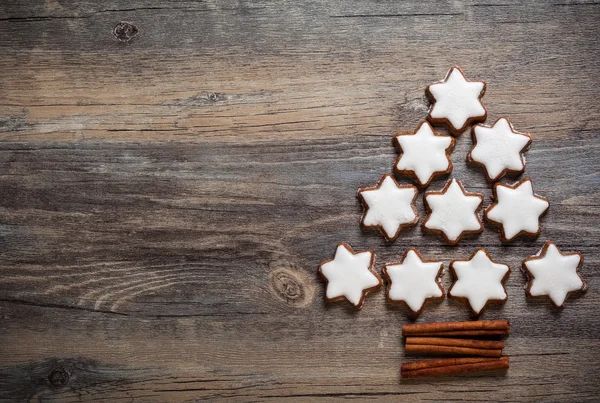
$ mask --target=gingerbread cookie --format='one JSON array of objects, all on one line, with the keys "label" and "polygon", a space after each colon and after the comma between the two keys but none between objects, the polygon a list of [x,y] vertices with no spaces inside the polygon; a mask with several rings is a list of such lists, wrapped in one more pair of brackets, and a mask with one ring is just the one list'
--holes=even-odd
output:
[{"label": "gingerbread cookie", "polygon": [[375,257],[371,250],[356,252],[346,243],[342,242],[337,246],[334,258],[321,263],[318,270],[320,274],[327,283],[325,299],[330,302],[346,299],[358,309],[362,307],[366,295],[371,291],[379,289],[382,285],[382,281],[378,274],[373,270],[373,266]]},{"label": "gingerbread cookie", "polygon": [[528,149],[531,143],[531,137],[528,133],[516,132],[507,118],[499,118],[492,126],[482,125],[475,125],[472,129],[472,136],[474,145],[467,156],[467,160],[483,167],[487,180],[493,182],[498,180],[507,174],[519,174],[523,172],[525,168],[525,162],[522,153]]},{"label": "gingerbread cookie", "polygon": [[528,276],[529,280],[526,290],[527,295],[534,298],[548,298],[555,307],[562,308],[567,297],[572,293],[579,291],[585,291],[587,286],[581,277],[578,271],[581,267],[583,263],[583,256],[581,252],[562,253],[552,241],[547,241],[539,252],[535,255],[524,260],[523,265],[523,269]]},{"label": "gingerbread cookie", "polygon": [[455,179],[448,181],[442,191],[430,191],[425,193],[424,199],[428,214],[423,222],[422,227],[426,230],[441,234],[449,245],[456,245],[465,234],[475,234],[483,231],[483,225],[477,213],[483,201],[483,195],[476,193],[467,193],[461,183]]},{"label": "gingerbread cookie", "polygon": [[418,222],[419,217],[414,205],[418,192],[416,187],[411,185],[399,185],[390,174],[386,174],[381,177],[376,187],[365,188],[359,189],[357,195],[362,202],[364,208],[364,212],[361,221],[362,227],[366,229],[378,229],[387,241],[392,241],[396,239],[404,227],[414,225]]},{"label": "gingerbread cookie", "polygon": [[467,302],[471,310],[474,315],[480,315],[490,302],[504,303],[507,299],[507,294],[504,284],[510,274],[510,270],[509,266],[492,261],[491,258],[485,249],[479,249],[466,261],[455,260],[450,263],[450,270],[455,280],[454,281],[448,292],[449,297]]},{"label": "gingerbread cookie", "polygon": [[502,241],[509,242],[516,238],[518,235],[538,236],[541,231],[539,218],[547,211],[550,202],[545,198],[534,194],[531,179],[525,178],[520,181],[512,185],[495,183],[493,190],[495,202],[486,209],[484,215],[491,222],[499,226]]},{"label": "gingerbread cookie", "polygon": [[426,93],[433,103],[429,111],[428,120],[434,123],[442,123],[447,124],[452,133],[457,134],[461,133],[473,122],[486,120],[487,112],[481,101],[486,88],[486,83],[483,81],[467,81],[462,70],[456,66],[450,69],[444,80],[430,85],[426,88]]},{"label": "gingerbread cookie", "polygon": [[394,143],[400,153],[394,165],[394,171],[398,174],[403,174],[412,176],[416,181],[419,187],[427,187],[436,176],[450,173],[452,169],[452,164],[450,158],[450,154],[454,147],[455,141],[451,136],[435,133],[429,123],[425,121],[420,124],[417,130],[413,133],[398,133],[394,138]]},{"label": "gingerbread cookie", "polygon": [[392,302],[402,302],[408,307],[412,314],[416,315],[420,314],[427,301],[435,299],[443,299],[445,294],[440,279],[443,272],[443,262],[424,260],[421,254],[415,249],[409,248],[405,253],[402,259],[399,263],[391,263],[384,265],[382,273],[388,284],[386,291],[386,298]]}]

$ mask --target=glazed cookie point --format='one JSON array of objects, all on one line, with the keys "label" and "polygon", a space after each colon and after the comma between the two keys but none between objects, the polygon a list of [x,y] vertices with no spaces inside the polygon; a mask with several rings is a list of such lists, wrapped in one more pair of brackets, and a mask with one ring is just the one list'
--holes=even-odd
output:
[{"label": "glazed cookie point", "polygon": [[532,183],[529,178],[525,178],[520,181],[512,185],[496,183],[494,186],[494,194],[495,202],[487,208],[484,215],[491,222],[499,225],[500,229],[501,237],[504,242],[509,242],[521,235],[538,236],[541,230],[540,225],[540,217],[545,213],[549,206],[548,200],[534,193]]},{"label": "glazed cookie point", "polygon": [[394,171],[399,174],[404,174],[413,176],[420,187],[426,187],[435,176],[450,173],[452,169],[452,164],[450,159],[450,155],[455,143],[454,139],[450,136],[435,133],[428,122],[422,122],[414,133],[398,133],[394,139],[394,143],[401,154],[397,159],[394,166]]},{"label": "glazed cookie point", "polygon": [[428,119],[433,122],[447,123],[453,133],[458,134],[464,131],[471,122],[485,120],[487,112],[481,102],[481,98],[485,91],[486,84],[482,81],[467,81],[461,69],[455,66],[450,69],[443,81],[429,85],[426,91],[433,103],[429,112]]},{"label": "glazed cookie point", "polygon": [[532,297],[545,297],[549,298],[553,305],[560,308],[564,306],[564,303],[568,295],[573,292],[585,290],[586,286],[578,272],[583,262],[583,256],[580,252],[568,253],[562,253],[553,242],[547,241],[540,251],[535,255],[528,258],[523,262],[523,267],[529,278],[529,282],[527,288],[527,294]]},{"label": "glazed cookie point", "polygon": [[490,257],[485,249],[479,249],[466,261],[460,261],[456,260],[450,263],[450,267],[455,279],[449,291],[449,297],[466,300],[474,314],[479,315],[490,301],[498,302],[505,302],[507,298],[507,294],[503,284],[506,280],[510,271],[509,266],[492,261]]},{"label": "glazed cookie point", "polygon": [[461,183],[455,179],[448,181],[442,191],[430,191],[425,193],[424,199],[428,210],[428,214],[422,225],[424,229],[442,234],[448,244],[454,245],[458,243],[464,234],[468,234],[479,233],[483,231],[483,226],[481,221],[478,216],[477,212],[483,201],[483,196],[480,194],[466,192]]},{"label": "glazed cookie point", "polygon": [[475,125],[472,130],[472,134],[474,145],[467,156],[467,160],[483,167],[488,181],[495,181],[501,178],[508,173],[516,174],[524,172],[525,166],[525,161],[522,154],[531,144],[531,138],[529,134],[515,131],[508,119],[504,118],[499,118],[492,126],[480,125]]},{"label": "glazed cookie point", "polygon": [[342,299],[346,299],[357,308],[361,307],[368,292],[380,288],[382,280],[373,269],[374,257],[374,253],[370,250],[354,252],[350,246],[345,243],[341,243],[337,246],[334,258],[323,262],[319,268],[319,272],[327,282],[326,299],[331,302]]},{"label": "glazed cookie point", "polygon": [[424,260],[418,251],[412,248],[407,250],[400,263],[394,263],[386,264],[383,269],[383,275],[387,278],[389,284],[386,291],[386,296],[389,301],[405,303],[413,314],[419,314],[428,300],[436,299],[440,299],[444,297],[444,291],[439,279],[442,274],[443,266],[441,262]]},{"label": "glazed cookie point", "polygon": [[419,217],[414,207],[414,203],[418,193],[417,188],[411,185],[399,185],[390,174],[384,174],[375,187],[358,189],[358,196],[363,203],[364,211],[361,221],[362,227],[366,229],[378,229],[387,241],[392,241],[396,239],[404,227],[417,224]]}]

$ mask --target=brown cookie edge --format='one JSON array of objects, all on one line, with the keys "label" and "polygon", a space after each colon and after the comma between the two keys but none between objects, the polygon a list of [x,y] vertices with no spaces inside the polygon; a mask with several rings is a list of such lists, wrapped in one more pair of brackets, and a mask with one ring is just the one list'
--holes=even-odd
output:
[{"label": "brown cookie edge", "polygon": [[[482,97],[484,96],[487,86],[486,81],[480,80],[475,80],[473,81],[467,80],[465,73],[458,65],[453,65],[448,71],[444,79],[430,84],[426,87],[425,93],[431,103],[428,111],[427,120],[434,124],[442,124],[446,126],[454,136],[458,136],[466,130],[468,126],[478,122],[484,122],[487,118],[488,112],[486,107],[482,102]],[[447,81],[453,69],[458,69],[467,82],[483,82],[483,87],[478,97],[478,99],[484,110],[484,115],[476,117],[469,117],[461,128],[456,129],[447,118],[431,118],[431,112],[436,101],[435,98],[429,89],[432,84],[443,84]]]},{"label": "brown cookie edge", "polygon": [[442,235],[447,245],[454,246],[460,242],[464,236],[475,235],[483,232],[483,222],[479,215],[483,205],[484,197],[481,193],[467,192],[459,179],[456,180],[462,191],[465,196],[474,196],[480,198],[480,203],[474,213],[480,225],[479,230],[467,230],[462,232],[456,240],[452,241],[447,236],[442,230],[436,229],[431,229],[426,227],[426,224],[429,220],[431,216],[432,210],[427,201],[427,196],[432,195],[442,195],[446,193],[453,180],[451,177],[446,183],[441,191],[428,191],[424,193],[423,198],[427,213],[425,218],[421,225],[424,231],[426,231]]},{"label": "brown cookie edge", "polygon": [[[483,216],[485,220],[497,226],[500,234],[501,241],[504,243],[509,243],[521,236],[530,238],[531,239],[536,239],[541,234],[542,228],[541,218],[546,215],[550,207],[550,200],[544,197],[537,195],[533,186],[533,182],[529,177],[525,177],[511,185],[495,182],[493,188],[493,195],[492,195],[494,202],[485,209],[483,213]],[[511,238],[509,239],[505,236],[503,224],[497,221],[490,219],[487,215],[492,208],[498,205],[497,188],[499,186],[507,187],[514,190],[526,181],[530,181],[531,183],[534,197],[544,200],[548,203],[548,207],[538,218],[538,224],[539,228],[536,233],[531,233],[524,230],[521,231]]]},{"label": "brown cookie edge", "polygon": [[[416,248],[409,247],[405,252],[400,262],[393,262],[384,264],[382,271],[382,276],[386,283],[385,295],[387,303],[400,304],[407,308],[411,315],[418,317],[430,301],[439,300],[443,300],[446,296],[446,292],[441,282],[441,277],[443,276],[444,266],[443,262],[435,260],[426,260]],[[403,300],[395,300],[389,297],[389,292],[392,285],[392,281],[387,271],[387,266],[403,264],[410,250],[416,253],[420,260],[424,263],[440,263],[440,267],[436,276],[435,281],[442,293],[441,297],[430,297],[425,299],[421,307],[418,311],[413,311],[407,303]]]},{"label": "brown cookie edge", "polygon": [[[382,285],[382,279],[377,272],[373,269],[375,260],[375,254],[373,250],[368,249],[355,252],[349,244],[345,242],[341,242],[336,245],[335,249],[337,252],[338,247],[342,246],[348,250],[351,254],[356,255],[360,253],[369,252],[371,253],[371,258],[368,269],[378,280],[378,285],[363,290],[361,298],[356,306],[344,296],[341,296],[333,298],[327,298],[325,291],[325,299],[327,303],[336,302],[341,300],[345,300],[347,301],[358,310],[362,308],[366,297],[370,292],[378,290]],[[334,256],[331,258],[321,262],[318,269],[319,276],[325,281],[326,286],[325,290],[327,289],[329,281],[322,272],[322,266],[334,260],[335,256],[335,251]]]},{"label": "brown cookie edge", "polygon": [[[521,132],[515,131],[513,126],[509,119],[505,116],[500,116],[492,125],[478,124],[471,127],[471,134],[473,145],[467,154],[466,161],[482,168],[488,183],[494,183],[506,176],[517,176],[523,173],[526,167],[526,161],[523,154],[530,148],[533,140],[531,134],[527,132]],[[472,152],[477,145],[477,141],[475,133],[475,128],[479,126],[487,128],[492,128],[502,119],[506,119],[513,133],[526,136],[530,139],[528,142],[520,151],[520,159],[523,165],[523,169],[519,170],[504,169],[495,179],[491,178],[487,170],[486,166],[482,163],[473,159],[471,155]]]},{"label": "brown cookie edge", "polygon": [[[390,243],[396,240],[404,228],[417,225],[421,217],[415,207],[415,203],[418,196],[418,188],[413,185],[400,185],[396,180],[392,174],[386,173],[380,178],[376,186],[357,189],[357,197],[360,201],[363,208],[363,213],[360,222],[361,227],[365,230],[378,230],[385,240]],[[376,190],[380,188],[386,177],[390,177],[399,189],[406,189],[411,188],[415,191],[411,203],[411,207],[415,215],[415,219],[407,223],[400,224],[396,232],[393,237],[389,237],[381,225],[367,225],[364,223],[369,207],[367,203],[362,196],[362,192]]]},{"label": "brown cookie edge", "polygon": [[[454,149],[456,141],[454,137],[441,133],[436,132],[429,122],[426,120],[422,120],[413,133],[401,132],[397,132],[392,140],[395,147],[399,154],[395,160],[393,166],[393,172],[397,175],[405,175],[411,177],[419,189],[424,189],[428,187],[434,179],[441,176],[450,174],[453,170],[453,166],[450,155]],[[450,145],[446,149],[446,154],[449,165],[447,169],[443,171],[434,171],[426,183],[421,183],[414,170],[401,170],[397,168],[397,165],[401,159],[404,153],[400,144],[396,137],[401,136],[407,136],[416,134],[423,124],[428,124],[435,136],[444,137],[450,137],[451,141]]]},{"label": "brown cookie edge", "polygon": [[[564,253],[559,249],[555,242],[551,240],[547,240],[538,254],[530,256],[523,260],[521,269],[525,274],[527,278],[526,295],[528,298],[537,299],[545,299],[549,300],[553,307],[557,309],[563,309],[567,301],[572,294],[584,293],[587,289],[587,284],[581,275],[580,270],[583,265],[584,259],[583,254],[579,251]],[[531,295],[530,290],[533,284],[533,280],[535,277],[529,270],[526,265],[526,262],[543,259],[546,254],[548,249],[551,244],[557,247],[559,253],[563,256],[579,255],[580,259],[579,263],[576,269],[576,273],[582,282],[582,289],[568,292],[562,305],[556,305],[552,299],[547,294],[536,296]]]},{"label": "brown cookie edge", "polygon": [[[490,303],[497,304],[505,304],[508,298],[508,294],[505,283],[508,279],[512,270],[510,266],[493,260],[485,248],[480,248],[474,251],[467,260],[463,260],[455,259],[450,262],[449,269],[452,276],[452,283],[448,291],[448,298],[456,300],[467,305],[468,306],[472,316],[479,317],[485,312]],[[504,265],[508,267],[508,270],[500,282],[505,292],[506,296],[504,299],[488,299],[482,308],[479,313],[475,312],[466,297],[460,297],[451,295],[452,290],[458,280],[458,277],[453,266],[455,262],[462,261],[471,261],[480,250],[484,251],[488,258],[492,263]]]}]

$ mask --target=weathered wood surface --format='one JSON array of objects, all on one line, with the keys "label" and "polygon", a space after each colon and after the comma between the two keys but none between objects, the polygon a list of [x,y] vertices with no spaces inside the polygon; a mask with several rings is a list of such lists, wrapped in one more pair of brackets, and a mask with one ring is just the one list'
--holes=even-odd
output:
[{"label": "weathered wood surface", "polygon": [[[600,210],[599,148],[600,4],[583,2],[407,2],[85,1],[50,0],[2,2],[0,13],[0,396],[4,400],[60,401],[192,401],[198,399],[240,401],[328,399],[563,401],[597,401],[600,390],[599,240]],[[412,227],[389,246],[374,232],[361,232],[356,188],[372,185],[391,168],[396,155],[390,139],[395,130],[413,130],[428,111],[423,89],[455,64],[462,66],[470,78],[487,80],[488,122],[506,114],[518,130],[530,131],[534,139],[526,171],[538,192],[552,201],[539,238],[501,245],[495,227],[487,225],[483,234],[465,239],[458,247],[443,247],[441,239]],[[330,257],[339,241],[376,251],[378,272],[385,261],[397,260],[407,247],[416,247],[427,257],[445,261],[467,257],[479,246],[514,269],[507,283],[509,298],[504,307],[488,309],[483,318],[509,318],[514,333],[505,341],[512,365],[507,374],[400,380],[400,364],[405,359],[399,327],[409,320],[405,309],[385,303],[383,291],[368,296],[363,310],[354,313],[346,303],[323,304],[324,287],[315,274],[319,262]],[[566,250],[580,250],[586,256],[582,272],[590,287],[584,297],[570,299],[561,313],[547,303],[526,301],[519,265],[549,238]],[[492,194],[481,170],[464,162],[471,138],[462,135],[452,156],[455,175],[469,190]],[[467,319],[467,308],[446,300],[428,307],[418,321]],[[441,189],[445,179],[438,179],[429,189]],[[446,289],[451,281],[447,272],[442,279]]]}]

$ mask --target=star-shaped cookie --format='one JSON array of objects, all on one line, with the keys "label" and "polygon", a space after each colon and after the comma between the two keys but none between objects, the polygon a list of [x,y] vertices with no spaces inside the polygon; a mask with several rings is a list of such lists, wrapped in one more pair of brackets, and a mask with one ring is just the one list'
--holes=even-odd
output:
[{"label": "star-shaped cookie", "polygon": [[436,176],[450,173],[452,169],[452,164],[450,158],[450,153],[454,147],[455,141],[451,136],[435,133],[429,123],[425,121],[420,124],[417,130],[413,133],[398,133],[394,138],[394,142],[400,154],[395,163],[394,170],[397,174],[411,175],[417,183],[419,187],[427,187]]},{"label": "star-shaped cookie", "polygon": [[351,303],[358,309],[362,307],[366,294],[381,287],[382,281],[378,274],[372,269],[375,257],[373,252],[369,250],[354,252],[349,244],[342,242],[337,246],[334,258],[321,263],[318,270],[327,283],[325,299],[330,302],[345,299]]},{"label": "star-shaped cookie", "polygon": [[415,225],[418,221],[419,217],[414,205],[415,200],[418,194],[417,187],[410,185],[399,185],[390,174],[385,174],[380,179],[376,187],[365,188],[359,189],[357,195],[362,202],[364,208],[364,212],[361,221],[362,227],[366,229],[378,229],[387,241],[393,241],[398,237],[402,229],[411,225]]},{"label": "star-shaped cookie", "polygon": [[467,81],[462,70],[456,66],[450,69],[443,81],[431,84],[426,88],[426,93],[433,103],[430,109],[428,119],[433,123],[443,123],[448,125],[452,133],[459,134],[463,132],[472,122],[485,120],[487,116],[487,112],[481,101],[486,88],[486,83],[483,81]]},{"label": "star-shaped cookie", "polygon": [[450,298],[466,301],[475,315],[480,315],[486,306],[491,302],[497,302],[502,303],[507,300],[507,294],[503,284],[509,276],[510,270],[509,266],[492,261],[490,257],[485,249],[479,249],[466,261],[453,260],[450,264],[450,269],[455,280],[449,290],[448,294]]},{"label": "star-shaped cookie", "polygon": [[425,193],[424,198],[428,213],[422,225],[423,228],[432,232],[440,233],[448,244],[452,245],[456,245],[465,234],[475,234],[483,231],[483,226],[477,212],[483,201],[483,195],[476,193],[467,193],[459,181],[453,179],[448,181],[442,191],[430,191]]},{"label": "star-shaped cookie", "polygon": [[508,173],[513,174],[519,174],[523,172],[525,168],[525,162],[522,153],[528,149],[531,143],[531,137],[528,133],[516,132],[507,118],[500,118],[491,126],[478,124],[472,127],[472,136],[474,145],[467,156],[467,160],[483,167],[487,180],[493,182],[498,180]]},{"label": "star-shaped cookie", "polygon": [[424,260],[420,253],[415,249],[410,248],[405,253],[400,263],[392,263],[384,265],[382,274],[388,283],[386,291],[386,297],[388,301],[397,302],[402,302],[408,307],[412,314],[416,315],[420,314],[426,302],[435,299],[443,299],[445,294],[442,286],[440,280],[443,270],[443,266],[442,262]]},{"label": "star-shaped cookie", "polygon": [[491,222],[499,226],[502,241],[507,242],[511,241],[520,235],[538,236],[541,231],[539,219],[541,215],[545,213],[549,206],[549,201],[545,198],[534,194],[532,183],[529,178],[525,178],[520,181],[512,185],[496,183],[493,188],[495,202],[485,210],[485,217]]},{"label": "star-shaped cookie", "polygon": [[529,296],[536,298],[549,298],[552,304],[558,308],[562,308],[568,295],[574,292],[586,290],[586,285],[578,272],[583,263],[583,256],[580,252],[566,253],[562,253],[552,241],[547,241],[538,254],[525,259],[523,263],[523,269],[529,278],[529,282],[526,289]]}]

